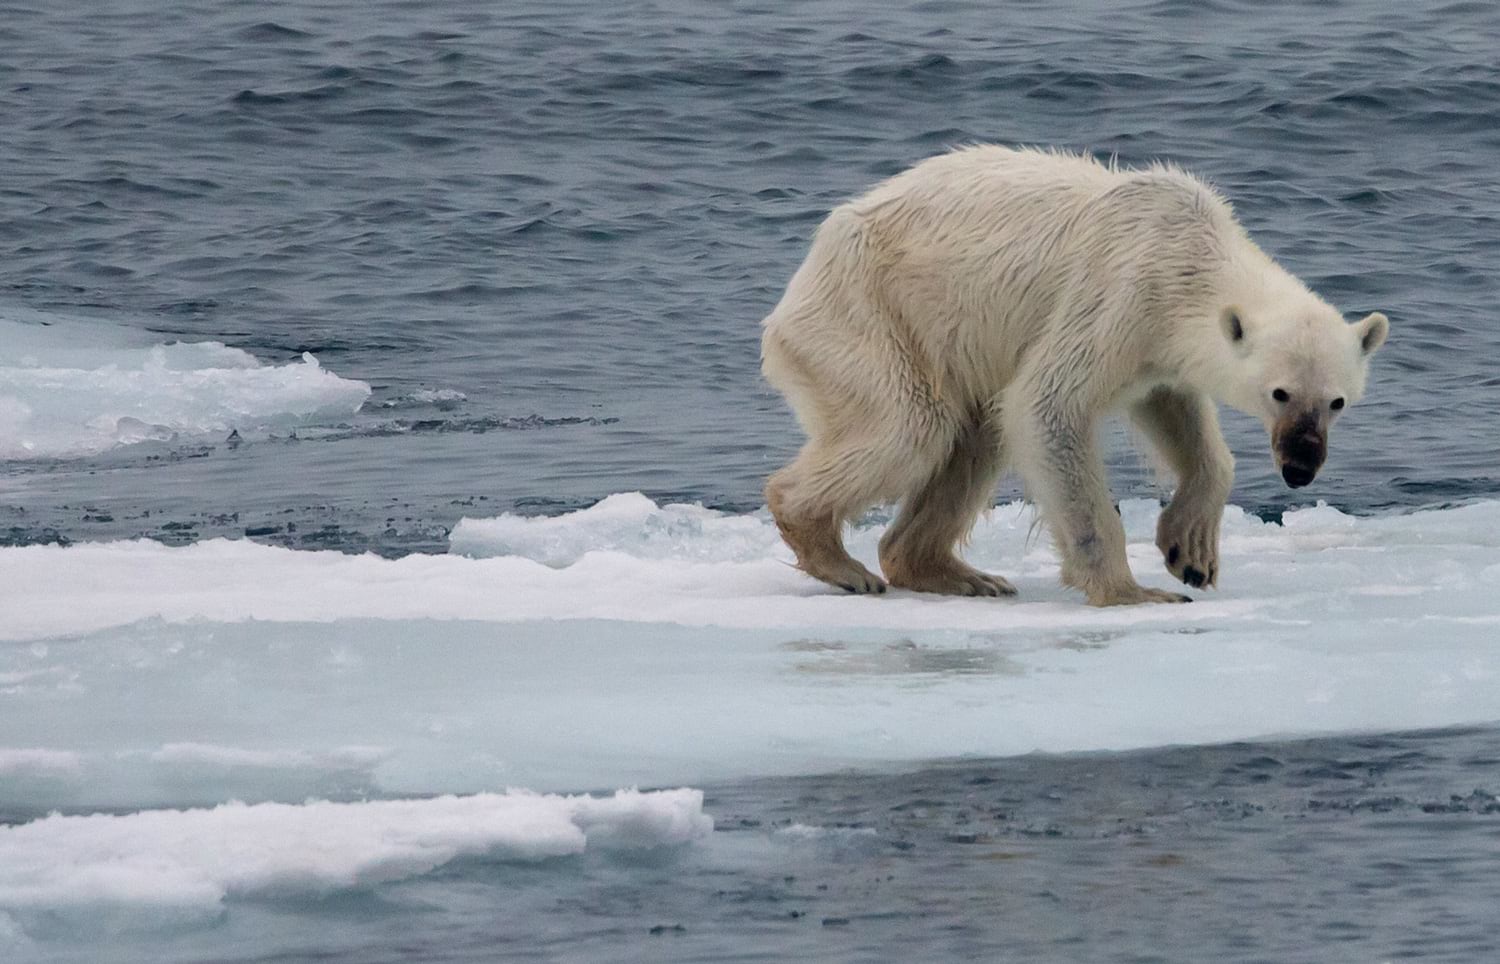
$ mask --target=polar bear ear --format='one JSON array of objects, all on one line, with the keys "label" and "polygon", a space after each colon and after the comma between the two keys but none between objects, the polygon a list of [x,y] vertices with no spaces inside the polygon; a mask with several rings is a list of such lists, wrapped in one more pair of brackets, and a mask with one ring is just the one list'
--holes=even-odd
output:
[{"label": "polar bear ear", "polygon": [[1362,353],[1366,358],[1373,354],[1386,340],[1389,330],[1389,323],[1387,318],[1383,313],[1375,312],[1368,315],[1358,322],[1352,323],[1356,334],[1360,341]]},{"label": "polar bear ear", "polygon": [[1245,333],[1242,315],[1239,309],[1234,306],[1224,308],[1219,319],[1225,338],[1237,349],[1243,348],[1245,343]]}]

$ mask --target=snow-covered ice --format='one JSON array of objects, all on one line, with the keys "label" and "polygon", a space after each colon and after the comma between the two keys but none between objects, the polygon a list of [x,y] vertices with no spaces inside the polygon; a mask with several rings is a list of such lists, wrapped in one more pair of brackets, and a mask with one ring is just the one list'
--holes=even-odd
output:
[{"label": "snow-covered ice", "polygon": [[[75,804],[124,805],[201,785],[207,799],[260,786],[266,798],[330,788],[401,792],[475,792],[507,783],[545,789],[624,786],[960,755],[1084,750],[1482,722],[1500,718],[1494,631],[1500,624],[1500,503],[1363,519],[1322,506],[1289,512],[1279,525],[1231,509],[1225,514],[1222,588],[1189,605],[1091,609],[1057,583],[1057,557],[1022,505],[997,507],[975,533],[969,557],[1017,582],[1019,600],[959,599],[895,592],[883,597],[847,597],[797,573],[765,514],[732,515],[623,495],[561,518],[464,521],[453,534],[454,554],[386,559],[213,540],[174,549],[146,541],[0,549],[0,640],[0,729],[8,780],[0,798],[34,803],[27,780],[76,782]],[[1135,571],[1153,585],[1171,585],[1150,539],[1156,506],[1132,501],[1123,505]],[[879,525],[853,532],[856,553],[872,558]]]},{"label": "snow-covered ice", "polygon": [[[1485,723],[1500,719],[1500,501],[1400,515],[1353,517],[1324,506],[1291,511],[1276,525],[1231,508],[1225,513],[1221,588],[1188,605],[1093,609],[1057,584],[1057,557],[1026,506],[999,506],[980,524],[968,549],[971,561],[1012,578],[1018,600],[845,596],[800,575],[764,513],[733,515],[626,494],[560,518],[466,520],[454,530],[451,553],[389,560],[213,539],[174,549],[146,541],[0,549],[0,808],[14,812],[140,810],[136,817],[47,817],[11,829],[0,855],[0,894],[15,907],[63,911],[81,894],[115,893],[101,854],[125,840],[172,863],[161,890],[203,907],[262,886],[350,886],[397,868],[417,874],[447,852],[522,854],[573,834],[576,805],[550,801],[532,831],[469,817],[552,797],[492,795],[511,786],[547,793],[682,785],[748,776],[909,765],[934,758],[1100,750]],[[1148,501],[1122,504],[1134,570],[1150,585],[1172,585],[1150,540],[1158,508]],[[326,868],[306,844],[343,822],[367,828]],[[220,830],[255,822],[256,853],[242,855]],[[872,562],[880,524],[851,533],[854,552]],[[479,795],[438,801],[381,801],[439,793]],[[60,870],[45,870],[21,853],[57,856]],[[683,797],[631,798],[650,810]]]},{"label": "snow-covered ice", "polygon": [[752,562],[770,557],[778,550],[779,534],[760,517],[745,515],[729,515],[694,505],[672,504],[660,507],[639,492],[611,495],[590,508],[558,517],[530,517],[507,514],[493,519],[460,519],[449,539],[454,553],[480,558],[514,556],[561,568],[573,565],[590,553],[617,552],[640,559],[704,562]]},{"label": "snow-covered ice", "polygon": [[98,323],[52,319],[45,325],[0,318],[0,459],[67,458],[100,453],[116,446],[146,441],[161,441],[293,425],[310,417],[346,416],[358,410],[371,393],[369,384],[344,378],[323,369],[312,355],[304,353],[300,360],[278,365],[264,364],[252,354],[214,342],[151,343],[138,332]]},{"label": "snow-covered ice", "polygon": [[425,874],[460,858],[530,861],[582,853],[588,848],[639,849],[688,843],[712,832],[712,820],[703,813],[701,791],[681,789],[655,792],[620,791],[606,797],[542,795],[520,791],[406,800],[245,804],[230,803],[207,809],[155,810],[127,814],[53,815],[20,826],[0,827],[0,914],[56,928],[65,919],[133,909],[146,925],[166,919],[175,924],[217,915],[225,896],[325,895]]}]

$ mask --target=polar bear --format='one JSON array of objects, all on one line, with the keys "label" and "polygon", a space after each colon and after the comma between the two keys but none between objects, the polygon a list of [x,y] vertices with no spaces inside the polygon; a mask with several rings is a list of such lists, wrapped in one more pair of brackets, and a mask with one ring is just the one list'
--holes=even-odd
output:
[{"label": "polar bear", "polygon": [[1170,573],[1193,588],[1217,584],[1219,521],[1232,483],[1233,459],[1217,425],[1216,401],[1261,418],[1268,431],[1276,467],[1289,487],[1309,484],[1324,461],[1330,425],[1364,393],[1368,360],[1388,336],[1388,320],[1376,312],[1352,324],[1256,247],[1217,192],[1173,165],[1129,170],[1067,153],[976,145],[927,160],[832,211],[762,330],[763,374],[784,395],[809,438],[796,459],[769,479],[765,498],[780,530],[807,574],[854,593],[884,592],[887,584],[846,553],[842,525],[877,502],[901,500],[903,508],[878,545],[880,565],[891,585],[924,592],[997,596],[1016,592],[1007,580],[969,567],[954,552],[990,499],[1002,469],[1017,470],[1057,544],[1064,583],[1082,591],[1091,605],[1191,601],[1181,594],[1141,587],[1128,568],[1124,530],[1111,499],[1095,436],[1097,421],[1110,410],[1124,410],[1179,480],[1160,518],[1156,539]]}]

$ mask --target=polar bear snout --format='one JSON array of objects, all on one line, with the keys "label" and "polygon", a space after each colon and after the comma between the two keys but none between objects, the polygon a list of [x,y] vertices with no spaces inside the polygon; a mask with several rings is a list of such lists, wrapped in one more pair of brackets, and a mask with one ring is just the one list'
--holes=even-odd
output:
[{"label": "polar bear snout", "polygon": [[1290,488],[1300,488],[1312,482],[1327,456],[1327,429],[1319,415],[1311,412],[1304,412],[1297,415],[1284,415],[1273,428],[1273,449],[1278,467],[1285,482]]},{"label": "polar bear snout", "polygon": [[1315,478],[1316,470],[1291,463],[1284,463],[1282,467],[1283,478],[1289,488],[1300,488],[1310,483]]}]

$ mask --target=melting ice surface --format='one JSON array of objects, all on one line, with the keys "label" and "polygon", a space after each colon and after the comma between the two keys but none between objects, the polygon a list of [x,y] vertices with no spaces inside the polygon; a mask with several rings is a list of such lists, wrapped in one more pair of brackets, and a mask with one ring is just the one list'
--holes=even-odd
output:
[{"label": "melting ice surface", "polygon": [[249,353],[214,342],[154,344],[142,341],[139,333],[104,324],[52,320],[44,326],[0,318],[0,459],[64,458],[95,454],[120,445],[295,424],[304,418],[354,413],[371,393],[367,383],[341,378],[321,368],[313,355],[304,353],[300,361],[268,366]]},{"label": "melting ice surface", "polygon": [[[195,921],[249,895],[334,892],[431,872],[455,859],[542,860],[592,847],[698,846],[712,820],[694,791],[615,791],[847,767],[897,767],[935,758],[1117,749],[1482,723],[1500,719],[1500,502],[1362,519],[1317,506],[1269,524],[1231,507],[1225,514],[1221,587],[1190,605],[1092,609],[1057,584],[1058,558],[1024,506],[999,506],[978,526],[967,555],[1018,584],[1019,600],[843,596],[800,575],[765,514],[731,515],[624,494],[564,517],[466,520],[453,531],[451,554],[390,560],[214,540],[177,548],[139,542],[0,549],[0,807],[20,822],[0,830],[0,939],[43,941],[59,920]],[[1171,585],[1151,540],[1157,506],[1133,501],[1122,505],[1136,575],[1152,585]],[[880,525],[851,533],[855,554],[872,562]]]}]

